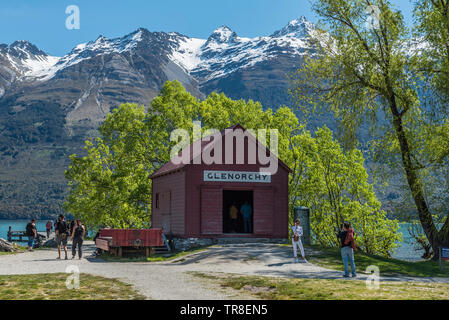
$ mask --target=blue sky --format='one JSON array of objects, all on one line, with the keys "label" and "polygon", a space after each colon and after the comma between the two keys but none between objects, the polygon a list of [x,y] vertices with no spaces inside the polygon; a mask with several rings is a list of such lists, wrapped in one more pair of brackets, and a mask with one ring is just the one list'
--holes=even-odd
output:
[{"label": "blue sky", "polygon": [[[253,37],[270,34],[286,25],[289,21],[303,15],[313,22],[318,21],[310,8],[310,0],[162,0],[129,0],[125,1],[87,0],[16,0],[12,1],[0,0],[0,43],[9,44],[16,40],[28,40],[50,54],[61,56],[67,53],[77,44],[94,40],[100,35],[110,38],[126,35],[140,27],[146,28],[152,31],[176,31],[191,37],[207,38],[219,25],[227,25],[241,37]],[[80,30],[68,30],[65,26],[67,15],[64,10],[70,5],[77,5],[80,10]],[[402,11],[407,21],[411,21],[412,6],[410,0],[392,0]]]}]

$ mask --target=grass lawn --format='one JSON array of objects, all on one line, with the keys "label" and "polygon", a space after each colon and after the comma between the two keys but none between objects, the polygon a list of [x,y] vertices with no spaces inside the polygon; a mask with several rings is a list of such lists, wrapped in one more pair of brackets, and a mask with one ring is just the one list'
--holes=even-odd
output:
[{"label": "grass lawn", "polygon": [[112,279],[86,274],[80,274],[80,285],[79,289],[67,289],[66,284],[66,279],[70,275],[62,272],[57,274],[18,275],[4,275],[0,276],[0,299],[5,300],[95,300],[102,300],[119,299],[130,300],[145,299],[145,297],[137,293],[131,286],[116,279]]},{"label": "grass lawn", "polygon": [[[358,273],[364,273],[367,267],[371,265],[375,265],[379,267],[381,277],[382,276],[388,276],[403,275],[417,277],[449,277],[449,263],[445,262],[444,272],[440,269],[439,262],[429,261],[425,261],[411,262],[367,254],[360,252],[355,252],[355,260],[356,268]],[[317,246],[308,246],[305,248],[308,261],[314,264],[331,269],[344,271],[344,269],[339,248],[325,248]]]},{"label": "grass lawn", "polygon": [[281,300],[390,300],[421,300],[436,299],[438,300],[449,299],[449,284],[425,283],[401,282],[380,282],[380,289],[367,289],[365,281],[355,280],[299,279],[294,279],[254,276],[245,276],[226,274],[207,274],[195,272],[195,276],[208,279],[218,283],[223,287],[232,288],[236,290],[242,290],[255,296],[260,299]]},{"label": "grass lawn", "polygon": [[195,248],[185,251],[176,252],[163,254],[155,254],[150,257],[141,256],[131,257],[119,257],[111,255],[106,252],[101,255],[100,258],[106,261],[123,262],[157,262],[168,261],[173,260],[177,258],[181,258],[183,256],[203,251],[211,246],[205,246],[203,247],[199,247]]},{"label": "grass lawn", "polygon": [[0,252],[0,256],[5,255],[14,254],[18,252]]}]

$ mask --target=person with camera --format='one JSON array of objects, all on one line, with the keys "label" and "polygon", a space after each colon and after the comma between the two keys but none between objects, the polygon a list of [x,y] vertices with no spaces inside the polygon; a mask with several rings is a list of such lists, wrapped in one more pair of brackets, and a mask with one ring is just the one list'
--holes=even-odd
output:
[{"label": "person with camera", "polygon": [[301,254],[303,263],[307,263],[307,259],[306,261],[305,256],[304,249],[302,243],[301,238],[303,235],[303,230],[301,226],[300,225],[300,220],[298,217],[295,221],[295,225],[291,227],[293,235],[292,238],[293,251],[295,262],[298,264],[299,260],[297,256],[297,248],[299,247]]},{"label": "person with camera", "polygon": [[352,277],[356,277],[356,269],[354,259],[354,251],[356,247],[354,239],[354,230],[351,226],[350,223],[345,221],[341,227],[341,230],[338,232],[337,237],[340,241],[341,247],[341,254],[344,266],[345,274],[342,276],[349,277],[349,268],[348,264],[351,264]]}]

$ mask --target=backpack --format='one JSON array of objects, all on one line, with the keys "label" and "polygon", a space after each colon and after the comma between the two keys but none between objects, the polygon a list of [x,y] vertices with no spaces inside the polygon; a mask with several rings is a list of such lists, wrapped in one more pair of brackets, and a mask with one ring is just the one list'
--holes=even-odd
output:
[{"label": "backpack", "polygon": [[34,236],[33,227],[34,226],[30,223],[28,223],[26,227],[26,235],[29,236]]},{"label": "backpack", "polygon": [[353,229],[349,229],[346,234],[345,241],[344,239],[344,244],[345,246],[350,245],[354,249],[356,248],[354,238],[354,231]]},{"label": "backpack", "polygon": [[61,234],[67,234],[68,232],[67,223],[64,221],[59,221],[57,225],[58,232]]},{"label": "backpack", "polygon": [[78,227],[77,225],[74,235],[75,238],[81,238],[83,234],[83,230],[84,231],[82,227],[82,225],[79,225]]}]

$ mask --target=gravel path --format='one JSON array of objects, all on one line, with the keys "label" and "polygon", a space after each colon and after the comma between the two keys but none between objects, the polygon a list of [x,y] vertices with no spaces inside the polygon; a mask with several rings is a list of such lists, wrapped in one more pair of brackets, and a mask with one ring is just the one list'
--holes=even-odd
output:
[{"label": "gravel path", "polygon": [[[185,256],[172,261],[147,263],[143,262],[108,262],[90,257],[94,249],[93,242],[86,242],[85,258],[81,260],[56,260],[57,253],[55,249],[45,249],[13,255],[5,255],[0,257],[0,274],[4,275],[13,274],[30,274],[66,272],[66,268],[71,265],[78,266],[80,272],[112,278],[118,278],[128,283],[133,284],[136,289],[150,299],[187,299],[198,300],[211,299],[215,300],[226,299],[251,299],[250,295],[219,287],[209,280],[197,278],[188,272],[194,271],[208,273],[218,272],[249,275],[302,278],[342,279],[342,272],[327,269],[308,263],[293,263],[291,248],[270,244],[231,244],[212,247],[204,251]],[[382,281],[449,282],[449,278],[380,277]],[[356,280],[365,280],[367,275],[359,275]]]}]

